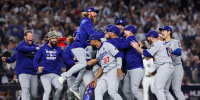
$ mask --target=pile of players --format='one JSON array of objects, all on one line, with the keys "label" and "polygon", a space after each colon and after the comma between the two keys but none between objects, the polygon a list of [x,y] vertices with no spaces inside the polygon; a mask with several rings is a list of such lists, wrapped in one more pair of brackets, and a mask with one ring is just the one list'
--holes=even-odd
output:
[{"label": "pile of players", "polygon": [[[136,40],[135,36],[136,32],[136,28],[131,25],[126,25],[125,20],[117,20],[117,23],[106,26],[105,31],[97,30],[93,29],[97,15],[97,11],[93,7],[89,7],[86,11],[82,13],[83,18],[81,20],[79,29],[74,33],[73,37],[67,38],[68,44],[64,51],[58,46],[57,47],[58,38],[54,30],[49,30],[47,41],[41,48],[33,43],[33,32],[29,30],[25,32],[24,39],[17,47],[17,51],[12,58],[2,58],[3,61],[10,62],[17,61],[16,72],[18,76],[22,90],[22,100],[30,100],[30,91],[33,98],[37,96],[37,72],[39,73],[41,82],[44,89],[43,100],[49,100],[52,84],[56,90],[53,99],[55,100],[59,100],[63,86],[66,80],[69,89],[68,98],[70,100],[75,98],[80,99],[89,100],[93,99],[98,100],[104,100],[108,99],[121,100],[125,99],[128,100],[148,100],[148,92],[149,86],[156,96],[158,100],[174,100],[174,98],[168,90],[171,85],[177,99],[180,100],[185,100],[184,96],[181,90],[181,83],[183,75],[183,70],[180,55],[181,57],[181,46],[178,40],[171,39],[172,32],[172,28],[168,26],[165,26],[159,29],[161,33],[160,36],[157,31],[153,30],[149,31],[146,35],[149,45],[146,50],[143,44]],[[61,73],[61,67],[63,61],[66,65],[66,72]],[[143,88],[144,92],[143,95],[139,87],[139,85],[143,79]]]}]

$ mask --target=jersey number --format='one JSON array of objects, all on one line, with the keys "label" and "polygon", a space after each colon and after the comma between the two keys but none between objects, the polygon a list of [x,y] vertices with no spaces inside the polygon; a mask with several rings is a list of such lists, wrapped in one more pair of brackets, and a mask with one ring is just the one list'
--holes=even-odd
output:
[{"label": "jersey number", "polygon": [[107,58],[103,58],[104,62],[104,64],[108,63],[109,61],[109,57],[105,57]]},{"label": "jersey number", "polygon": [[170,57],[170,56],[168,48],[166,48],[168,57]]}]

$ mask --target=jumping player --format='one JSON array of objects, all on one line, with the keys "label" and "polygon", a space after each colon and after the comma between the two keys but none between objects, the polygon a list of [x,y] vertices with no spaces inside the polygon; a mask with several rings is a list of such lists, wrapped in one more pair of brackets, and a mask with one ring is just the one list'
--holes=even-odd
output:
[{"label": "jumping player", "polygon": [[174,100],[173,96],[170,94],[168,85],[171,83],[171,78],[174,71],[174,67],[173,67],[171,58],[169,54],[168,48],[164,45],[162,41],[158,40],[158,33],[155,31],[151,31],[147,34],[146,35],[147,39],[152,43],[150,47],[151,48],[146,49],[142,49],[138,44],[137,42],[131,42],[132,47],[134,47],[139,53],[144,55],[145,56],[150,57],[154,57],[154,63],[156,67],[157,71],[156,75],[155,76],[155,85],[156,95],[158,100]]},{"label": "jumping player", "polygon": [[162,36],[164,40],[164,43],[168,48],[170,52],[172,59],[172,60],[175,70],[172,77],[172,88],[175,94],[175,95],[178,99],[179,100],[185,100],[185,98],[181,90],[181,85],[184,73],[182,64],[181,60],[181,56],[182,50],[181,45],[179,41],[171,38],[172,34],[172,28],[168,26],[164,26],[163,28],[159,28],[159,29],[162,33]]},{"label": "jumping player", "polygon": [[62,85],[64,81],[65,80],[69,77],[74,73],[77,72],[82,69],[86,67],[87,66],[86,55],[85,47],[88,45],[87,40],[91,34],[99,34],[93,30],[93,25],[95,22],[97,14],[97,12],[93,7],[89,7],[83,15],[84,18],[81,21],[80,26],[77,32],[78,32],[76,36],[76,40],[74,42],[72,47],[72,51],[73,55],[77,58],[78,62],[78,64],[76,64],[70,69],[66,72],[62,73],[61,77],[58,78],[59,81]]}]

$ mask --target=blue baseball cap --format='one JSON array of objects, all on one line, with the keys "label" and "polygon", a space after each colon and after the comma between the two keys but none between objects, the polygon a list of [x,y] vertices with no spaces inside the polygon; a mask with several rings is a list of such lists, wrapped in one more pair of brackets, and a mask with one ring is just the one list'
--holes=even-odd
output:
[{"label": "blue baseball cap", "polygon": [[89,41],[94,40],[99,40],[99,42],[101,38],[100,34],[92,34],[91,36],[90,34]]},{"label": "blue baseball cap", "polygon": [[86,12],[93,12],[93,11],[97,13],[100,11],[94,9],[94,7],[88,7],[86,10]]},{"label": "blue baseball cap", "polygon": [[172,28],[168,26],[164,26],[163,28],[159,28],[160,31],[164,30],[171,31],[172,34]]},{"label": "blue baseball cap", "polygon": [[136,29],[133,25],[129,25],[125,27],[124,30],[131,31],[134,35],[136,33]]},{"label": "blue baseball cap", "polygon": [[117,20],[116,24],[119,25],[120,24],[124,26],[126,26],[126,24],[125,20]]},{"label": "blue baseball cap", "polygon": [[158,34],[157,31],[151,30],[153,31],[149,31],[146,35],[145,33],[146,37],[151,37],[158,38]]},{"label": "blue baseball cap", "polygon": [[76,31],[74,31],[73,36],[74,38],[76,36],[78,32]]},{"label": "blue baseball cap", "polygon": [[112,24],[108,25],[106,28],[106,32],[112,32],[118,35],[120,34],[120,29],[116,26]]}]

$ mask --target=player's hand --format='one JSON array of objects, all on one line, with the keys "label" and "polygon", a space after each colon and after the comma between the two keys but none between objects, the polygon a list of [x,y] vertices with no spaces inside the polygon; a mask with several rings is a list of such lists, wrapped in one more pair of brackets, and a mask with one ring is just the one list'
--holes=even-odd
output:
[{"label": "player's hand", "polygon": [[96,86],[97,79],[96,81],[96,79],[92,79],[92,81],[90,83],[90,87],[95,88]]},{"label": "player's hand", "polygon": [[123,79],[124,78],[124,74],[121,69],[117,69],[117,75],[119,79]]},{"label": "player's hand", "polygon": [[44,67],[38,67],[38,72],[41,73],[43,72]]},{"label": "player's hand", "polygon": [[135,48],[139,48],[139,46],[137,42],[136,41],[132,41],[131,44],[131,46]]},{"label": "player's hand", "polygon": [[152,76],[152,73],[151,72],[147,73],[150,75],[148,76]]},{"label": "player's hand", "polygon": [[5,62],[7,58],[6,57],[2,57],[2,61],[4,61]]},{"label": "player's hand", "polygon": [[166,47],[168,48],[170,55],[172,52],[172,51],[170,47],[168,46]]},{"label": "player's hand", "polygon": [[36,50],[39,50],[40,47],[36,47]]},{"label": "player's hand", "polygon": [[139,43],[138,41],[139,47],[143,47],[143,45],[140,41]]}]

